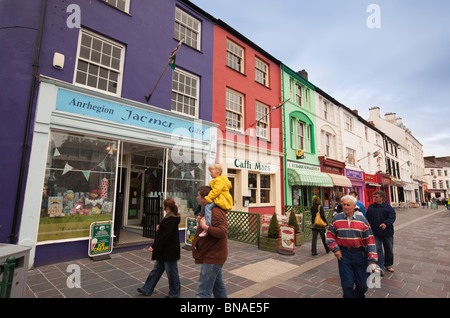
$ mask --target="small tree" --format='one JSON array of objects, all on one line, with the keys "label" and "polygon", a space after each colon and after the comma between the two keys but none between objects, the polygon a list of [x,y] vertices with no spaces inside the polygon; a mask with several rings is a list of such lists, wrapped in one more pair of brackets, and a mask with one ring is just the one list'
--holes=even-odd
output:
[{"label": "small tree", "polygon": [[300,231],[298,222],[296,216],[295,212],[292,210],[290,213],[288,221],[288,225],[293,226],[295,230],[295,233],[298,233]]},{"label": "small tree", "polygon": [[279,224],[277,218],[276,212],[274,212],[271,221],[269,225],[268,232],[268,237],[271,238],[278,238],[279,234]]}]

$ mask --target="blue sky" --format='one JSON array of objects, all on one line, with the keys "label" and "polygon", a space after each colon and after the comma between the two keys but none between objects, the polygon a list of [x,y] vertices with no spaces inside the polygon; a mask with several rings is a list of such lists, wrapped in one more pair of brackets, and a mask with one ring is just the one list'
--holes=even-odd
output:
[{"label": "blue sky", "polygon": [[[351,109],[357,109],[362,117],[368,119],[370,107],[380,106],[382,116],[389,112],[396,113],[422,144],[425,156],[450,156],[450,0],[279,0],[190,0],[195,4],[216,18],[221,19],[269,53],[294,70],[307,70],[311,82]],[[368,28],[367,21],[374,11],[368,12],[368,6],[375,3],[380,10],[380,28]]]}]

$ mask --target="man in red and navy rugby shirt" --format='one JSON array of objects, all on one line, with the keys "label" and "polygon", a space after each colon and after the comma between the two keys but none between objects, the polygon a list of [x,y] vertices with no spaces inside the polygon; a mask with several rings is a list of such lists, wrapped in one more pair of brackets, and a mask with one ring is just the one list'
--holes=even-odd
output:
[{"label": "man in red and navy rugby shirt", "polygon": [[343,212],[336,214],[333,218],[329,226],[327,233],[327,242],[330,250],[332,250],[338,260],[339,272],[344,298],[364,298],[368,288],[367,283],[368,273],[375,270],[378,257],[374,238],[371,228],[367,220],[361,212],[355,212],[356,200],[353,196],[345,195],[341,200]]}]

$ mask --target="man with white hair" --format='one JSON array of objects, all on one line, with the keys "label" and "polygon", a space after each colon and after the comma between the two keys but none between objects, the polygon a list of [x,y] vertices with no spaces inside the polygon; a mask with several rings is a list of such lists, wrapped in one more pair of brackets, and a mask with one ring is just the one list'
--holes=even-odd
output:
[{"label": "man with white hair", "polygon": [[330,223],[327,233],[327,242],[330,250],[332,250],[338,260],[339,272],[344,298],[364,298],[368,288],[367,283],[367,279],[368,275],[367,270],[370,262],[370,269],[374,272],[378,257],[374,237],[370,226],[367,220],[362,213],[355,213],[356,200],[353,196],[345,195],[341,200],[343,212],[335,215]]}]

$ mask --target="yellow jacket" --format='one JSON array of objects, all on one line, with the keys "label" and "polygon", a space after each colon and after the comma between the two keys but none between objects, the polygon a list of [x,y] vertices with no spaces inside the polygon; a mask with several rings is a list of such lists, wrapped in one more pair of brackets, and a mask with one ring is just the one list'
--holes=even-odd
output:
[{"label": "yellow jacket", "polygon": [[212,189],[209,193],[205,198],[208,203],[212,203],[213,202],[219,207],[226,211],[231,210],[233,206],[233,199],[229,191],[232,186],[230,180],[225,176],[221,175],[209,182],[209,184]]}]

